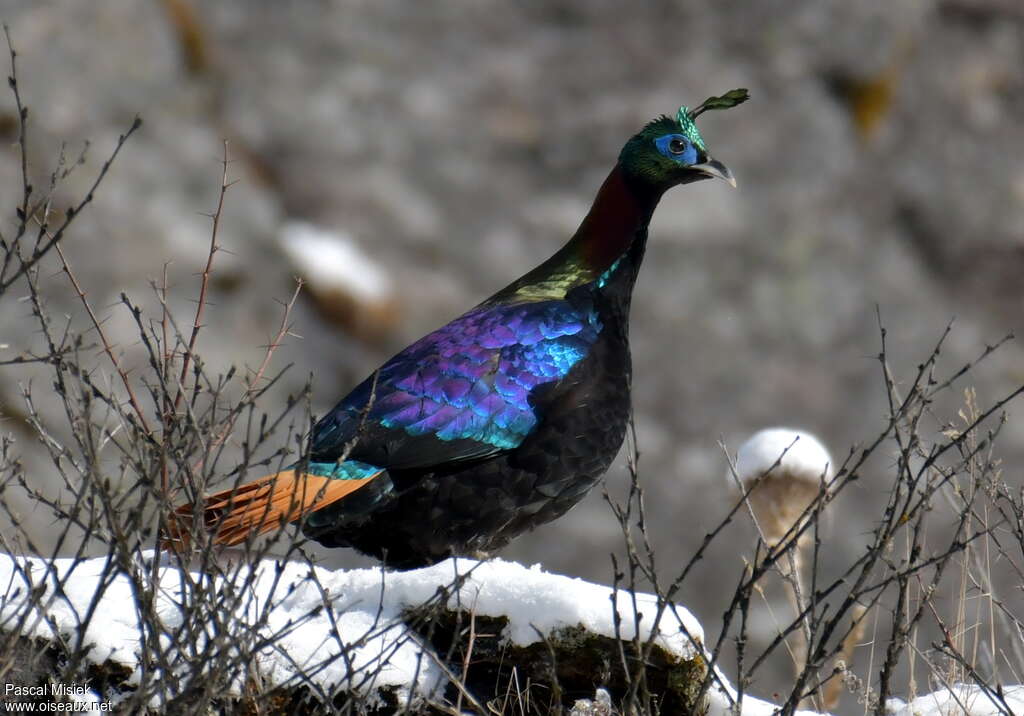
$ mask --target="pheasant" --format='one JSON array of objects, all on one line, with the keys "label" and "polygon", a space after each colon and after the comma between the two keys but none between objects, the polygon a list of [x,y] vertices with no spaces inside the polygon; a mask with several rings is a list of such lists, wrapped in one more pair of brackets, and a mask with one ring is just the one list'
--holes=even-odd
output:
[{"label": "pheasant", "polygon": [[174,513],[168,534],[182,541],[200,522],[213,532],[214,543],[231,545],[298,521],[307,536],[329,547],[351,547],[399,570],[429,565],[451,556],[484,556],[506,545],[513,537],[565,514],[599,481],[622,446],[630,412],[631,361],[627,334],[631,295],[646,246],[649,221],[663,194],[672,187],[714,177],[736,186],[728,167],[710,157],[693,120],[705,110],[730,108],[749,98],[746,89],[710,98],[693,110],[681,107],[675,118],[663,116],[650,122],[625,145],[575,235],[554,255],[480,304],[399,352],[347,395],[313,427],[306,457],[288,469],[181,506]]}]

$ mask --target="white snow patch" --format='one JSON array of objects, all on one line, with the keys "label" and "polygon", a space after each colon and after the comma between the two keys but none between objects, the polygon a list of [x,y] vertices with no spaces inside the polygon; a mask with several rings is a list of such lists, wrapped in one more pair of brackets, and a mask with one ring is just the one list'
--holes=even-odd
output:
[{"label": "white snow patch", "polygon": [[736,468],[739,479],[744,482],[761,476],[777,463],[776,471],[789,473],[791,477],[805,480],[817,486],[823,474],[827,481],[834,475],[834,465],[826,448],[815,436],[807,432],[788,428],[769,428],[757,432],[740,447],[737,455]]},{"label": "white snow patch", "polygon": [[[581,626],[594,634],[616,637],[614,606],[622,617],[620,638],[634,638],[633,596],[622,591],[511,562],[450,559],[431,567],[407,572],[389,572],[376,568],[330,571],[299,561],[279,562],[267,559],[253,565],[226,567],[227,576],[210,577],[197,571],[183,572],[166,557],[160,559],[155,609],[169,631],[183,622],[182,605],[194,599],[184,584],[201,583],[209,590],[243,595],[232,615],[240,635],[249,627],[263,637],[277,636],[258,653],[258,668],[267,686],[293,684],[307,679],[329,691],[342,687],[372,697],[381,687],[393,687],[400,699],[430,697],[446,682],[438,655],[401,621],[403,612],[437,599],[443,588],[448,607],[475,611],[476,615],[507,616],[509,624],[504,637],[519,645],[531,644],[561,627]],[[97,662],[109,660],[136,670],[129,682],[139,682],[139,657],[144,647],[133,581],[102,558],[83,560],[18,557],[0,553],[0,630],[19,628],[28,637],[77,636],[87,618],[83,643],[94,645],[88,657]],[[975,686],[960,685],[906,702],[891,698],[885,707],[891,716],[996,716],[1001,704]],[[672,606],[661,617],[658,640],[666,648],[684,658],[693,658],[704,639],[701,627],[685,608]],[[736,691],[716,666],[716,682],[709,691],[709,716],[735,715]],[[658,603],[653,595],[637,594],[641,638],[648,638]],[[744,694],[741,716],[771,716],[779,706]],[[1003,688],[1003,695],[1013,712],[1024,713],[1024,685]],[[145,551],[132,567],[135,579],[145,582],[155,553]],[[166,635],[163,642],[179,654],[195,654],[203,644],[170,644]],[[242,673],[231,691],[240,694],[247,674]],[[31,608],[29,593],[41,594]],[[102,598],[92,604],[102,586]]]},{"label": "white snow patch", "polygon": [[362,251],[352,237],[339,231],[330,231],[306,222],[290,221],[283,224],[279,232],[279,243],[297,271],[314,289],[320,291],[341,291],[367,301],[378,301],[389,298],[393,291],[392,283],[387,273]]},{"label": "white snow patch", "polygon": [[987,693],[977,685],[963,684],[956,684],[950,689],[941,689],[933,693],[918,697],[909,703],[894,698],[887,700],[884,711],[892,716],[995,716],[1009,712],[1013,714],[1024,714],[1024,685],[1003,687],[1002,698],[1005,702],[1005,707],[995,692]]},{"label": "white snow patch", "polygon": [[[885,713],[889,716],[1003,716],[1008,712],[1014,714],[1024,714],[1024,686],[1019,685],[1003,687],[1002,696],[1006,703],[1005,707],[996,697],[987,694],[977,685],[956,684],[952,690],[944,689],[916,698],[909,704],[897,698],[888,699],[885,705]],[[734,716],[737,693],[716,666],[718,681],[709,691],[709,710],[706,716]],[[739,713],[743,716],[772,716],[779,712],[779,706],[767,701],[745,695]],[[827,716],[811,710],[797,710],[794,716]]]},{"label": "white snow patch", "polygon": [[[738,693],[717,666],[715,668],[716,680],[708,691],[708,711],[706,716],[758,716],[772,716],[779,713],[780,707],[773,703],[744,694],[740,708],[737,708]],[[802,710],[796,710],[793,716],[821,716],[818,712]]]},{"label": "white snow patch", "polygon": [[[182,604],[192,600],[185,583],[202,583],[219,592],[245,591],[232,618],[265,637],[278,634],[271,645],[260,650],[259,664],[262,677],[270,684],[294,683],[301,674],[327,689],[342,687],[370,695],[379,687],[395,687],[400,697],[429,697],[444,682],[438,656],[401,622],[402,612],[435,599],[440,587],[449,589],[448,607],[472,610],[479,615],[509,617],[505,638],[518,645],[533,644],[560,627],[582,626],[592,633],[615,637],[614,603],[622,617],[621,638],[634,638],[633,601],[629,593],[505,561],[446,560],[432,567],[406,572],[387,572],[378,568],[330,571],[299,562],[266,561],[228,571],[231,577],[211,578],[196,571],[183,574],[166,558],[158,569],[159,588],[155,609],[169,631],[183,624]],[[109,569],[105,558],[87,560],[19,558],[0,553],[0,628],[10,629],[26,606],[28,592],[47,585],[41,608],[33,608],[21,630],[24,635],[52,638],[55,631],[66,636],[77,634],[101,585],[106,582],[103,596],[85,628],[84,642],[95,645],[88,657],[100,663],[108,659],[136,670],[130,682],[139,683],[139,657],[143,647],[132,581],[124,574]],[[666,609],[660,621],[658,642],[681,657],[690,658],[697,652],[687,634],[702,641],[702,628],[684,608]],[[637,594],[641,638],[649,637],[658,606],[654,595]],[[193,653],[203,646],[175,644],[173,650]],[[149,567],[142,563],[134,565],[136,576],[144,579]],[[146,551],[140,562],[152,560],[155,554]],[[464,578],[459,589],[451,589],[459,577]]]}]

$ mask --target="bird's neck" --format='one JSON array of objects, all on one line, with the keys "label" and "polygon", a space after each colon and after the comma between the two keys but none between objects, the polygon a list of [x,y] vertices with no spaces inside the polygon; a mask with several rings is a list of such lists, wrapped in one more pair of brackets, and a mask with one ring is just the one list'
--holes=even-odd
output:
[{"label": "bird's neck", "polygon": [[495,298],[531,300],[563,297],[575,287],[594,282],[602,283],[621,269],[628,273],[630,288],[646,242],[648,225],[662,193],[630,182],[618,163],[611,171],[599,190],[590,210],[570,241],[549,259],[498,294]]},{"label": "bird's neck", "polygon": [[618,163],[608,175],[601,187],[590,210],[573,237],[563,250],[569,254],[575,254],[585,266],[600,275],[627,253],[636,240],[645,241],[648,224],[661,197],[661,192],[656,192],[629,182],[621,167]]}]

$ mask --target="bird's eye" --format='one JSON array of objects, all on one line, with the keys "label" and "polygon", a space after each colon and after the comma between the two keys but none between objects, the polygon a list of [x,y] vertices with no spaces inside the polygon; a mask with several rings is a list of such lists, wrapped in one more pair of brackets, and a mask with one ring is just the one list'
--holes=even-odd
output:
[{"label": "bird's eye", "polygon": [[691,141],[681,134],[666,134],[657,138],[654,143],[659,153],[673,162],[686,166],[696,163],[698,159],[697,150]]}]

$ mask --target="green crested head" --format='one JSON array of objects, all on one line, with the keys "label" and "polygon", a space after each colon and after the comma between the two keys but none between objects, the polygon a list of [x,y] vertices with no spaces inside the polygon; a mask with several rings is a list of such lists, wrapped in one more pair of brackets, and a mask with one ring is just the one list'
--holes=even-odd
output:
[{"label": "green crested head", "polygon": [[703,139],[694,120],[705,111],[731,108],[747,100],[749,96],[747,89],[736,89],[719,96],[710,97],[693,110],[682,105],[674,119],[664,116],[652,121],[627,142],[620,155],[619,162],[628,177],[654,190],[663,191],[673,186],[714,177],[724,179],[735,187],[735,179],[725,165],[710,157]]}]

